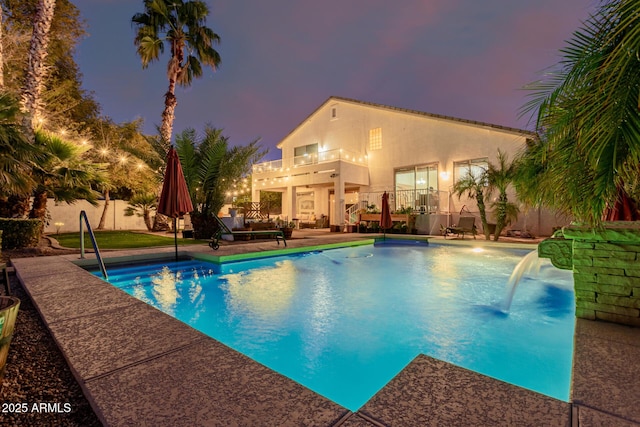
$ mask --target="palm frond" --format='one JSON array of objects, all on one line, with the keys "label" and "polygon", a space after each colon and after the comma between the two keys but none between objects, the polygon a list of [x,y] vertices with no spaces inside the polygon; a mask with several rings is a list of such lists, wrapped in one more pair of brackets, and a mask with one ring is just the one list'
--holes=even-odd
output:
[{"label": "palm frond", "polygon": [[533,198],[530,190],[525,197],[558,209],[570,212],[579,220],[595,225],[599,223],[604,208],[614,202],[620,187],[630,180],[637,181],[634,177],[640,166],[640,119],[638,112],[640,85],[640,20],[637,11],[640,7],[639,0],[620,0],[606,2],[574,33],[561,52],[563,59],[543,79],[528,86],[530,98],[521,111],[526,114],[537,110],[536,128],[542,139],[542,147],[529,148],[533,153],[521,156],[520,160],[528,169],[527,175],[537,170],[535,187],[540,195]]}]

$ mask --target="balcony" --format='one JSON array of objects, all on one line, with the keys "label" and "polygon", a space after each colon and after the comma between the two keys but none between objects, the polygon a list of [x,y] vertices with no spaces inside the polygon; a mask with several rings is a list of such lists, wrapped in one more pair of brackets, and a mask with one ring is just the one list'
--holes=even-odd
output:
[{"label": "balcony", "polygon": [[367,166],[368,162],[366,155],[342,149],[335,149],[308,155],[298,156],[291,158],[265,162],[253,165],[252,174],[258,174],[271,172],[291,170],[291,169],[306,166],[338,161],[338,160],[360,165]]}]

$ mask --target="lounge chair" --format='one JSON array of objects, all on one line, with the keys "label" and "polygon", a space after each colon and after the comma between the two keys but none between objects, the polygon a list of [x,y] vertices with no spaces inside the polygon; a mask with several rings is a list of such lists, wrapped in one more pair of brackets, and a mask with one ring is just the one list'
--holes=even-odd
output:
[{"label": "lounge chair", "polygon": [[287,246],[286,240],[284,234],[282,230],[267,230],[245,231],[233,231],[228,228],[216,215],[214,217],[218,224],[218,229],[212,237],[211,241],[209,242],[209,246],[216,251],[219,247],[219,240],[223,234],[229,234],[235,236],[248,236],[250,237],[260,235],[265,235],[274,236],[279,246],[280,240],[281,237],[285,247]]},{"label": "lounge chair", "polygon": [[445,239],[447,238],[448,234],[457,234],[458,237],[464,238],[465,233],[471,233],[474,239],[476,239],[477,230],[475,224],[475,217],[471,216],[461,216],[459,220],[458,225],[454,226],[446,227],[443,232]]}]

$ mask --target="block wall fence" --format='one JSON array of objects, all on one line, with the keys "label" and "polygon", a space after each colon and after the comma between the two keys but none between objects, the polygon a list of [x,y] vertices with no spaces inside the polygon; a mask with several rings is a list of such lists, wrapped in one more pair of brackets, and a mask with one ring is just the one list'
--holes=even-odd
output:
[{"label": "block wall fence", "polygon": [[[98,206],[93,206],[84,200],[80,200],[72,204],[62,203],[56,204],[53,199],[48,199],[47,206],[49,217],[49,222],[45,227],[45,233],[68,232],[75,232],[79,231],[79,215],[82,210],[86,211],[90,223],[92,228],[96,230],[103,212],[104,204],[104,200],[98,201]],[[119,200],[110,200],[107,210],[105,225],[105,230],[147,230],[146,226],[142,217],[124,215],[125,209],[129,206],[127,201]]]}]

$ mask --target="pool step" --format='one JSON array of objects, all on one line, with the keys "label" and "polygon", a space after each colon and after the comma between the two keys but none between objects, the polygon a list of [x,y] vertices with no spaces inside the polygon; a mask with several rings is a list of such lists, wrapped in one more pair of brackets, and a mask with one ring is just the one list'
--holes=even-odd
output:
[{"label": "pool step", "polygon": [[[166,265],[172,272],[179,271],[183,280],[192,278],[196,272],[201,275],[206,274],[215,274],[215,270],[213,269],[213,265],[203,264],[197,261],[190,262],[172,262],[133,268],[123,268],[109,269],[109,282],[115,286],[125,285],[138,278],[140,283],[151,282],[151,276],[156,276]],[[100,272],[93,272],[94,275],[100,275]]]}]

